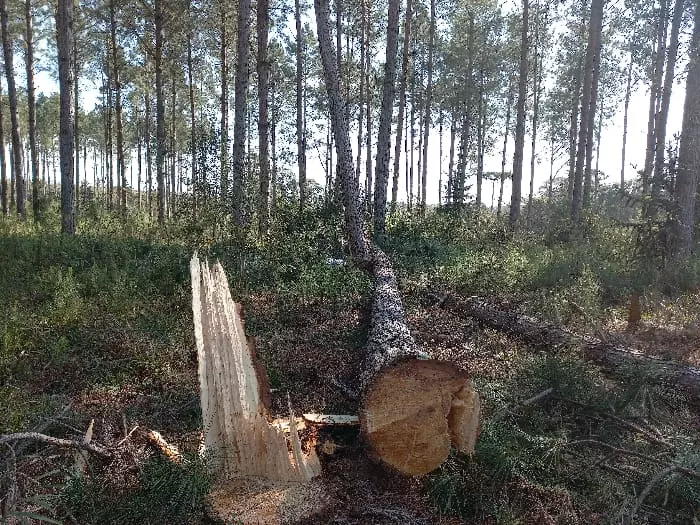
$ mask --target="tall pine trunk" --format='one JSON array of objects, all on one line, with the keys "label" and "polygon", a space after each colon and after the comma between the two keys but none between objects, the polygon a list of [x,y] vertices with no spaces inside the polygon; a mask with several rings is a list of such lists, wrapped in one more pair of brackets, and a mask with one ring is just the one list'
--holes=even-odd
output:
[{"label": "tall pine trunk", "polygon": [[[192,30],[188,34],[187,64],[188,74],[188,82],[190,113],[190,135],[191,179],[190,186],[192,193],[192,200],[195,211],[197,206],[197,193],[198,189],[197,172],[197,150],[196,127],[195,100],[195,93],[192,52]],[[140,164],[140,148],[141,144],[139,140],[139,208],[141,204],[140,189],[140,175],[141,171]]]},{"label": "tall pine trunk", "polygon": [[[375,175],[376,181],[374,195],[374,236],[380,236],[385,233],[386,221],[387,190],[388,186],[392,116],[395,92],[396,65],[397,59],[399,24],[399,0],[389,0],[388,13],[386,57],[382,90],[382,97],[378,136]],[[371,120],[371,115],[368,111],[368,119]]]},{"label": "tall pine trunk", "polygon": [[4,135],[4,125],[2,83],[0,81],[0,203],[3,216],[9,216],[8,189],[7,172],[6,151]]},{"label": "tall pine trunk", "polygon": [[27,86],[28,120],[29,142],[32,185],[32,208],[35,222],[39,219],[39,207],[38,203],[39,193],[39,166],[36,123],[36,95],[34,73],[34,52],[33,19],[31,5],[31,0],[25,0],[26,48],[25,62],[26,66]]},{"label": "tall pine trunk", "polygon": [[115,88],[115,109],[116,129],[117,151],[117,176],[121,186],[121,191],[118,195],[122,212],[126,212],[127,200],[127,185],[124,149],[124,138],[122,106],[120,70],[120,58],[117,51],[116,18],[116,13],[115,0],[110,0],[109,8],[110,14],[110,27],[113,75],[113,80]]},{"label": "tall pine trunk", "polygon": [[512,188],[509,224],[511,230],[515,230],[519,223],[521,207],[521,191],[523,167],[525,132],[525,106],[527,95],[528,53],[528,32],[529,0],[523,0],[522,28],[519,69],[518,94],[516,113],[515,146],[512,176]]},{"label": "tall pine trunk", "polygon": [[506,166],[507,145],[510,131],[510,125],[513,101],[514,95],[512,87],[512,79],[509,79],[508,94],[506,113],[506,117],[504,133],[503,146],[501,160],[501,168],[499,188],[499,193],[497,207],[497,217],[501,217],[502,211],[504,184],[506,176],[505,166]]},{"label": "tall pine trunk", "polygon": [[681,136],[678,159],[678,171],[676,183],[675,202],[679,212],[676,222],[676,235],[677,243],[675,250],[677,257],[686,257],[691,254],[694,238],[696,198],[700,171],[700,2],[695,6],[694,27],[689,55],[689,61]]},{"label": "tall pine trunk", "polygon": [[595,111],[595,95],[593,91],[594,73],[600,58],[600,35],[602,27],[604,0],[592,0],[588,40],[582,88],[580,120],[578,139],[576,163],[573,186],[571,216],[573,224],[579,224],[583,202],[583,183],[586,160],[586,151],[588,144],[590,118],[589,117],[591,110]]},{"label": "tall pine trunk", "polygon": [[632,89],[632,78],[634,63],[634,54],[631,50],[630,55],[630,60],[627,73],[627,81],[626,86],[624,107],[623,130],[621,160],[620,185],[620,193],[624,195],[625,189],[626,152],[627,148],[628,122],[629,108]]},{"label": "tall pine trunk", "polygon": [[221,134],[220,155],[220,185],[222,201],[227,202],[229,195],[229,173],[228,150],[229,138],[228,134],[229,126],[228,120],[229,112],[228,106],[229,102],[228,81],[229,81],[227,48],[228,44],[228,39],[226,23],[226,11],[223,0],[222,1],[220,7],[220,57],[219,55],[220,67],[221,95],[220,102],[220,130]]},{"label": "tall pine trunk", "polygon": [[232,210],[236,226],[244,227],[244,187],[246,131],[248,76],[251,0],[239,0],[237,27],[237,58],[235,80],[234,129],[234,136],[232,165],[233,171],[232,190]]},{"label": "tall pine trunk", "polygon": [[301,0],[295,0],[296,51],[296,129],[297,151],[298,176],[300,205],[301,209],[305,208],[307,197],[306,166],[306,142],[304,124],[304,88],[303,55],[303,38],[301,18],[301,8],[300,4]]},{"label": "tall pine trunk", "polygon": [[158,223],[161,225],[165,223],[166,202],[165,187],[165,159],[166,149],[165,126],[165,101],[163,71],[163,52],[164,40],[163,33],[164,25],[163,0],[154,0],[155,8],[155,66],[156,88],[156,165]]},{"label": "tall pine trunk", "polygon": [[402,67],[399,91],[399,102],[396,135],[396,142],[394,151],[393,174],[392,199],[392,208],[395,208],[398,195],[398,185],[401,147],[401,140],[404,129],[404,115],[406,111],[406,94],[410,53],[412,10],[412,0],[407,0],[404,27],[402,59]]},{"label": "tall pine trunk", "polygon": [[427,80],[427,87],[425,107],[425,115],[423,145],[423,155],[421,179],[421,215],[425,215],[426,199],[427,171],[428,148],[429,136],[431,121],[432,85],[435,40],[435,27],[436,23],[435,4],[435,0],[431,0],[430,7],[429,49],[428,53]]},{"label": "tall pine trunk", "polygon": [[259,103],[258,108],[258,126],[260,186],[260,200],[258,213],[259,217],[259,233],[261,237],[267,233],[269,226],[269,156],[268,152],[269,138],[268,104],[269,82],[268,41],[269,13],[269,5],[268,0],[258,0],[257,9],[258,56],[257,61]]},{"label": "tall pine trunk", "polygon": [[72,0],[59,0],[56,18],[59,74],[60,104],[60,154],[62,234],[75,234],[76,230],[75,215],[75,203],[73,170],[74,166],[74,139],[73,135],[74,127],[74,92],[73,81],[73,13],[74,5]]},{"label": "tall pine trunk", "polygon": [[11,187],[14,180],[13,197],[16,188],[16,209],[22,220],[26,220],[26,196],[23,172],[23,166],[17,94],[13,61],[13,45],[9,31],[8,0],[0,0],[0,29],[2,33],[2,40],[4,56],[4,66],[8,89],[11,132],[11,150],[12,158],[11,167],[13,175],[11,179]]}]

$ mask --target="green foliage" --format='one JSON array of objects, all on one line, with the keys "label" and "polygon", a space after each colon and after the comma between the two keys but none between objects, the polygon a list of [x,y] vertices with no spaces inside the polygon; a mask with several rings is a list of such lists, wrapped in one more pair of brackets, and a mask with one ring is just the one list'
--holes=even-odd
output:
[{"label": "green foliage", "polygon": [[136,487],[127,489],[106,478],[93,478],[75,477],[69,480],[61,492],[60,497],[65,514],[85,524],[106,524],[123,525],[177,523],[182,525],[201,523],[206,503],[206,497],[211,487],[212,480],[207,472],[205,463],[195,456],[186,457],[181,465],[160,457],[149,459],[142,467]]}]

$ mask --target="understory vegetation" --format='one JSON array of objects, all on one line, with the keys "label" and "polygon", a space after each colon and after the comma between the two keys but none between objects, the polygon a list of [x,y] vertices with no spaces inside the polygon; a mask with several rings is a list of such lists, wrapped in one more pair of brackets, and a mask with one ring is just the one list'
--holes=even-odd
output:
[{"label": "understory vegetation", "polygon": [[[366,334],[370,282],[363,272],[334,260],[347,258],[341,214],[331,204],[303,211],[282,202],[268,237],[263,241],[211,232],[189,214],[158,229],[147,215],[119,216],[90,203],[81,215],[78,237],[56,235],[60,218],[56,203],[49,202],[40,223],[0,221],[0,433],[32,431],[81,440],[93,420],[95,440],[114,452],[109,458],[86,454],[83,469],[74,455],[36,443],[0,444],[0,521],[95,524],[206,523],[210,480],[205,463],[196,454],[201,427],[188,264],[193,252],[223,263],[234,298],[244,305],[247,332],[254,336],[275,393],[272,407],[284,413],[288,392],[296,410],[352,414],[358,407],[330,384],[323,362],[360,361]],[[700,363],[700,262],[670,266],[652,241],[653,231],[616,222],[601,204],[586,216],[583,229],[567,230],[565,209],[553,205],[536,209],[531,228],[513,238],[502,221],[486,211],[429,210],[424,220],[399,209],[390,216],[384,246],[399,276],[410,326],[419,341],[440,357],[452,359],[472,373],[482,398],[482,429],[474,457],[454,456],[415,487],[417,498],[426,497],[425,522],[510,523],[633,523],[676,523],[697,523],[700,518],[700,480],[690,474],[700,472],[700,432],[697,406],[673,385],[658,384],[652,371],[636,367],[605,370],[583,360],[575,345],[566,349],[531,348],[519,341],[451,315],[436,299],[446,294],[487,296],[533,317],[579,334],[619,341],[695,367]],[[165,460],[144,436],[147,429],[157,430],[186,451],[181,465]],[[630,296],[642,296],[642,320],[636,332],[625,332]],[[339,375],[351,376],[350,364]]]}]

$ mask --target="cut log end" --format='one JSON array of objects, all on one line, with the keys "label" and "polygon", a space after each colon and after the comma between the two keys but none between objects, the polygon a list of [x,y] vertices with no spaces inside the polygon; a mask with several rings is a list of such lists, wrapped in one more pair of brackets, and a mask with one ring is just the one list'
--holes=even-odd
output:
[{"label": "cut log end", "polygon": [[468,375],[450,362],[412,359],[382,370],[366,391],[360,419],[362,431],[374,455],[382,462],[406,475],[419,476],[435,470],[448,456],[452,444],[461,452],[469,454],[473,453],[479,426],[479,398]]}]

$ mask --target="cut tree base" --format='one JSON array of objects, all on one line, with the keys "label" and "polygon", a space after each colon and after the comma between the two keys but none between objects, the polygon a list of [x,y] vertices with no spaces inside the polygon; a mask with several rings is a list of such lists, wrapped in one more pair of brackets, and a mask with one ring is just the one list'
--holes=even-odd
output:
[{"label": "cut tree base", "polygon": [[430,472],[439,466],[448,456],[452,444],[463,453],[473,453],[478,432],[479,416],[479,398],[468,375],[453,364],[445,361],[412,359],[383,370],[366,391],[360,417],[363,433],[373,452],[382,461],[405,475],[419,476]]}]

